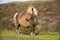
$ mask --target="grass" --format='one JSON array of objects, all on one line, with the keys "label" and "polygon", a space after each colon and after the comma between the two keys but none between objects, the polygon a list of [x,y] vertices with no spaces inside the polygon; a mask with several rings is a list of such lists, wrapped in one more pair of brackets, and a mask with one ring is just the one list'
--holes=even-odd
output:
[{"label": "grass", "polygon": [[33,37],[32,37],[29,35],[22,34],[16,35],[17,34],[13,31],[6,30],[2,31],[1,30],[0,39],[1,40],[60,40],[59,35],[55,34],[54,35],[48,34],[41,35],[37,35]]}]

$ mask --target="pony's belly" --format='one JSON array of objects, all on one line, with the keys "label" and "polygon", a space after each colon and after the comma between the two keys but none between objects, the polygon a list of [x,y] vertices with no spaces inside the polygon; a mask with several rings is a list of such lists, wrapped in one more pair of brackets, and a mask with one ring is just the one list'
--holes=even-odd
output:
[{"label": "pony's belly", "polygon": [[24,18],[19,20],[19,24],[22,26],[27,27],[30,25],[30,22],[27,22]]}]

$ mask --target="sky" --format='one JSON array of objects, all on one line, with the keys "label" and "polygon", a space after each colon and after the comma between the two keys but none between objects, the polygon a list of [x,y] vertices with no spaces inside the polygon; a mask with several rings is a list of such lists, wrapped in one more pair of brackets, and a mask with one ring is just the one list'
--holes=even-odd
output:
[{"label": "sky", "polygon": [[30,1],[28,0],[0,0],[0,4],[11,2],[20,1],[21,2]]}]

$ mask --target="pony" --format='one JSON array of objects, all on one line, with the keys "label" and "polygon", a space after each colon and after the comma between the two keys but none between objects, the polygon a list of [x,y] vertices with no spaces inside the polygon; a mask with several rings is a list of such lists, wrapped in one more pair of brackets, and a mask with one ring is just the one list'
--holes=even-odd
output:
[{"label": "pony", "polygon": [[37,9],[31,6],[29,7],[28,7],[26,12],[15,13],[13,19],[14,24],[16,28],[14,29],[16,29],[16,33],[19,34],[20,30],[19,27],[21,27],[21,26],[26,28],[29,27],[31,28],[31,36],[33,37],[35,34],[35,27],[34,20],[37,16],[38,14],[37,13]]}]

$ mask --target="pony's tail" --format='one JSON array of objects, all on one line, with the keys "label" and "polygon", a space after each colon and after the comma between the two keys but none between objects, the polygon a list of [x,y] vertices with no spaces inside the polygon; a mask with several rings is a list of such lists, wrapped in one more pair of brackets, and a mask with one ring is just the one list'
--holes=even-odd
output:
[{"label": "pony's tail", "polygon": [[14,25],[17,26],[17,17],[18,13],[15,13],[14,18],[13,16]]}]

